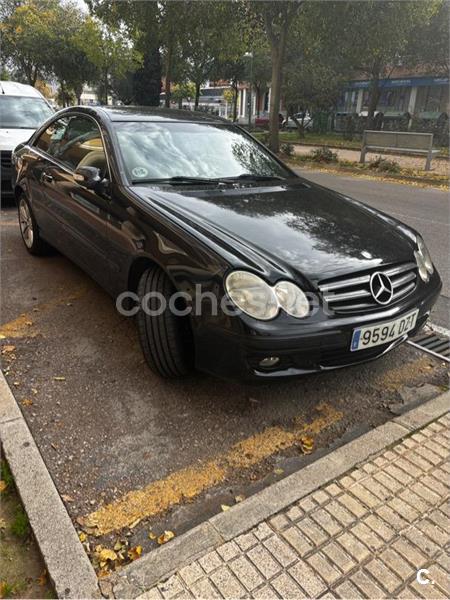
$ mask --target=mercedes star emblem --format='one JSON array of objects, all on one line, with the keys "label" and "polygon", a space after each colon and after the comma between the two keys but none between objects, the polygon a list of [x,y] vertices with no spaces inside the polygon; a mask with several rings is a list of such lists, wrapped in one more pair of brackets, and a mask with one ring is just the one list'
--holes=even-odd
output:
[{"label": "mercedes star emblem", "polygon": [[393,286],[391,281],[389,277],[385,274],[381,272],[376,272],[372,274],[370,281],[370,289],[373,297],[376,302],[381,305],[385,305],[390,303],[393,297]]}]

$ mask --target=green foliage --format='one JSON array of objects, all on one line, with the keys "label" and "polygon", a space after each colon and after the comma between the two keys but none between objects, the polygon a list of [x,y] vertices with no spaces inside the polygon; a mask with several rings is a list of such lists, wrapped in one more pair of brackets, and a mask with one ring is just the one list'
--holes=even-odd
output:
[{"label": "green foliage", "polygon": [[28,518],[24,510],[20,504],[16,510],[13,522],[11,524],[10,529],[13,534],[19,538],[25,539],[30,535],[30,530]]},{"label": "green foliage", "polygon": [[4,481],[6,485],[6,489],[12,489],[14,485],[14,481],[13,477],[9,468],[9,466],[5,460],[1,460],[0,463],[0,479]]},{"label": "green foliage", "polygon": [[285,143],[281,145],[281,152],[288,157],[292,157],[294,154],[294,148],[293,144],[289,143]]},{"label": "green foliage", "polygon": [[400,165],[396,161],[387,159],[381,156],[377,156],[377,157],[369,162],[368,167],[369,169],[381,172],[396,173],[400,172]]},{"label": "green foliage", "polygon": [[308,158],[314,162],[325,163],[337,162],[338,160],[337,154],[327,147],[321,147],[315,149],[310,153]]}]

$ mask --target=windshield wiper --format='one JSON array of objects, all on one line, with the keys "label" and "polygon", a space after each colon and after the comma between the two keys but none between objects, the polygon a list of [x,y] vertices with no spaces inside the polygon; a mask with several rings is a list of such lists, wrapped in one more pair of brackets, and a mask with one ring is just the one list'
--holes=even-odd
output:
[{"label": "windshield wiper", "polygon": [[175,177],[164,178],[142,179],[138,179],[132,180],[132,184],[147,183],[160,183],[177,184],[181,185],[186,184],[212,184],[219,183],[223,180],[220,179],[210,178],[193,177],[185,176],[173,176]]},{"label": "windshield wiper", "polygon": [[248,180],[258,181],[279,180],[283,180],[284,178],[280,176],[276,175],[267,175],[249,174],[245,173],[235,177],[233,177],[225,178],[229,181],[234,180]]}]

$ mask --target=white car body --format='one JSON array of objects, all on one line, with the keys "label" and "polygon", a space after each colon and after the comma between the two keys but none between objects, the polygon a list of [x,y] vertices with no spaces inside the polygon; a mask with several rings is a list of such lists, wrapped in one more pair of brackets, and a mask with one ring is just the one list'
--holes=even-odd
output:
[{"label": "white car body", "polygon": [[28,140],[34,132],[54,111],[49,103],[41,93],[32,86],[10,81],[0,81],[0,145],[2,190],[4,190],[9,186],[11,177],[11,154],[17,145]]},{"label": "white car body", "polygon": [[[313,125],[313,121],[309,113],[306,113],[304,117],[302,117],[302,113],[297,113],[295,116],[301,124],[303,119],[303,125],[305,129],[311,129]],[[297,125],[291,117],[288,117],[283,123],[283,127],[286,129],[296,129]]]}]

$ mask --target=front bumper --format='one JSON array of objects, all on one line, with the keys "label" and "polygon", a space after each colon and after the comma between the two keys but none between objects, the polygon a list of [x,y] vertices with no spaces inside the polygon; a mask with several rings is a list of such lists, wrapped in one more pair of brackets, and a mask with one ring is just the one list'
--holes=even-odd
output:
[{"label": "front bumper", "polygon": [[[443,286],[439,276],[436,271],[430,282],[391,308],[365,314],[342,317],[327,318],[310,324],[306,321],[293,323],[290,320],[290,327],[280,327],[279,336],[273,326],[269,331],[258,323],[259,329],[253,329],[246,327],[244,331],[234,331],[208,325],[198,328],[195,333],[196,349],[196,365],[198,369],[225,379],[251,382],[298,376],[306,374],[340,368],[372,360],[385,354],[403,342],[409,337],[413,337],[425,324]],[[386,344],[353,352],[349,351],[354,328],[366,325],[374,325],[400,317],[415,309],[419,309],[415,328],[404,336]],[[259,365],[260,361],[267,356],[276,356],[280,359],[276,367],[263,369]]]}]

